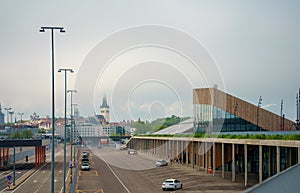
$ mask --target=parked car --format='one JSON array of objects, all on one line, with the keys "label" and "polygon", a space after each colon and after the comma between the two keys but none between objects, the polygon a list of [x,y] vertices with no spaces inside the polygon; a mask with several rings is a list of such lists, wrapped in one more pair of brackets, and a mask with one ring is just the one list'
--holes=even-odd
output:
[{"label": "parked car", "polygon": [[89,159],[87,158],[82,158],[81,161],[82,163],[85,162],[89,163]]},{"label": "parked car", "polygon": [[128,153],[129,155],[133,155],[137,154],[137,151],[133,149],[128,149]]},{"label": "parked car", "polygon": [[127,146],[125,145],[120,145],[120,148],[118,149],[122,150],[126,150],[127,148]]},{"label": "parked car", "polygon": [[89,156],[89,152],[83,151],[81,154],[82,157],[84,158],[88,158]]},{"label": "parked car", "polygon": [[169,179],[165,180],[162,184],[162,188],[164,191],[170,189],[176,190],[177,189],[181,189],[183,188],[183,184],[180,180],[174,179]]},{"label": "parked car", "polygon": [[168,164],[168,162],[164,160],[157,160],[155,165],[158,167],[165,166],[169,165]]},{"label": "parked car", "polygon": [[81,165],[81,170],[90,170],[90,166],[89,162],[82,162]]}]

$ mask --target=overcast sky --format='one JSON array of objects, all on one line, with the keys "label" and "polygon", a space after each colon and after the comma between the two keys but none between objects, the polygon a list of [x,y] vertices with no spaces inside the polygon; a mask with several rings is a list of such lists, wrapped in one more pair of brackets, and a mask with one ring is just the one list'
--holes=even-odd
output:
[{"label": "overcast sky", "polygon": [[[42,116],[51,115],[51,51],[50,32],[39,33],[40,26],[61,26],[65,28],[66,34],[55,33],[55,68],[74,68],[75,74],[68,74],[68,89],[78,89],[78,93],[74,96],[74,103],[78,104],[81,116],[99,114],[99,107],[102,102],[102,98],[105,94],[112,109],[112,121],[140,118],[151,120],[158,117],[171,115],[192,116],[192,88],[218,85],[220,89],[254,104],[258,103],[259,96],[262,96],[262,107],[280,115],[280,100],[284,101],[284,112],[287,117],[295,121],[296,113],[296,93],[300,85],[299,77],[300,65],[300,1],[251,0],[245,1],[236,0],[210,1],[190,0],[148,1],[80,0],[58,1],[32,1],[2,0],[0,4],[0,94],[1,107],[11,107],[15,113],[24,112],[25,119],[34,112]],[[56,91],[56,115],[62,117],[64,112],[63,73],[55,73]]]}]

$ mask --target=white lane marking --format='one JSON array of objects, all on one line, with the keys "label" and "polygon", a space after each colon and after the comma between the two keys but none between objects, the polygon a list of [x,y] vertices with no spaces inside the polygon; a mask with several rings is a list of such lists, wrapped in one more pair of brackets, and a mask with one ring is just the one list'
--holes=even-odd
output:
[{"label": "white lane marking", "polygon": [[103,160],[114,175],[124,188],[128,193],[130,193],[130,192],[123,182],[121,180],[112,169],[108,163],[102,158]]}]

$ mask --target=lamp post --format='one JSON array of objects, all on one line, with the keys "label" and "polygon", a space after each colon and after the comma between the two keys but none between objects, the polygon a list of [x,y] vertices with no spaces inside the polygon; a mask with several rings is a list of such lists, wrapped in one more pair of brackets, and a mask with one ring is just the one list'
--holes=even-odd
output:
[{"label": "lamp post", "polygon": [[13,123],[13,117],[14,111],[10,111],[9,113],[11,117],[11,123]]},{"label": "lamp post", "polygon": [[55,30],[59,30],[60,33],[64,33],[65,31],[63,27],[41,27],[40,32],[45,32],[45,30],[50,30],[51,32],[51,38],[52,56],[52,142],[51,140],[52,146],[52,150],[51,169],[51,193],[54,193],[54,170],[55,164],[54,166],[55,160],[54,161],[55,157],[54,145],[55,129],[55,106],[54,81],[54,32]]},{"label": "lamp post", "polygon": [[[70,98],[71,96],[71,123],[70,138],[70,143],[71,145],[70,156],[71,154],[70,158],[70,162],[72,162],[72,155],[73,139],[73,117],[74,119],[73,112],[73,107],[72,109],[73,103],[73,93],[77,93],[77,91],[75,90],[68,90],[67,92],[71,94]],[[71,175],[72,173],[72,167],[71,169]],[[75,158],[74,156],[74,160],[75,162]]]},{"label": "lamp post", "polygon": [[234,129],[236,132],[237,118],[237,112],[238,108],[238,104],[236,101],[234,109],[234,117],[235,115],[234,120]]},{"label": "lamp post", "polygon": [[[76,128],[75,124],[76,126],[75,121],[75,115],[74,115],[73,116],[73,125],[72,123],[73,127],[73,135],[72,135],[75,139],[75,129]],[[73,114],[75,114],[75,107],[79,105],[77,104],[72,104],[71,106],[71,110],[73,105],[74,107],[74,109]],[[74,153],[73,155],[74,157],[73,156],[74,160],[75,162],[75,145],[74,148]]]},{"label": "lamp post", "polygon": [[9,122],[9,111],[13,108],[5,108],[5,109],[7,112],[7,125]]},{"label": "lamp post", "polygon": [[259,121],[259,108],[260,108],[262,103],[262,99],[260,95],[257,108],[257,131],[259,128],[259,131],[261,131],[261,127],[259,127],[258,123],[259,123],[258,119]]},{"label": "lamp post", "polygon": [[20,116],[20,123],[22,127],[22,115],[23,117],[24,113],[18,113]]},{"label": "lamp post", "polygon": [[[67,124],[66,112],[67,100],[67,72],[73,73],[73,70],[71,69],[59,69],[58,72],[60,72],[64,71],[65,79],[64,84],[65,82],[64,91],[64,97],[65,101],[64,110],[65,110],[64,115],[65,113],[64,120],[65,124],[64,125],[64,176],[63,180],[64,178],[63,187],[63,193],[65,193],[66,189],[66,185],[65,181],[66,175],[66,140],[67,134],[66,136]],[[72,158],[72,153],[71,156]]]}]

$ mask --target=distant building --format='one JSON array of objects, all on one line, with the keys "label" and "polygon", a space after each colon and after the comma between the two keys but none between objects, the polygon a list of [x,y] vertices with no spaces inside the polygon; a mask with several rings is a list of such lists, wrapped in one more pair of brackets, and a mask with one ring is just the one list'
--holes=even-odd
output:
[{"label": "distant building", "polygon": [[1,102],[0,103],[0,124],[4,124],[4,113],[2,113],[2,109]]},{"label": "distant building", "polygon": [[110,122],[110,107],[108,106],[106,97],[104,97],[103,100],[102,105],[100,107],[100,116],[102,115],[105,119],[105,120],[107,123]]}]

